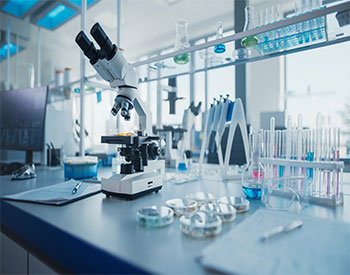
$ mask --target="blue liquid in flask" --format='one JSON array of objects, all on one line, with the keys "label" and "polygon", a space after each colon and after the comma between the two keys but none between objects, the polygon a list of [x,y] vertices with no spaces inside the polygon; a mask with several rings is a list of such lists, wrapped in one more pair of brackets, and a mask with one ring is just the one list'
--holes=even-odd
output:
[{"label": "blue liquid in flask", "polygon": [[246,198],[255,199],[260,199],[261,197],[261,188],[251,188],[243,186],[242,187],[244,194],[248,197]]},{"label": "blue liquid in flask", "polygon": [[218,54],[223,53],[226,51],[226,46],[222,44],[218,44],[220,45],[215,45],[214,50],[215,53],[220,53]]}]

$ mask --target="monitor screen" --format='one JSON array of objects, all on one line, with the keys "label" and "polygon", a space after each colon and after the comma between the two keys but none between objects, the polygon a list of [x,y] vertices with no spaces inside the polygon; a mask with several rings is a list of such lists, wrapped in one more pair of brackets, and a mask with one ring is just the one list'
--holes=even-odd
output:
[{"label": "monitor screen", "polygon": [[22,150],[29,151],[42,151],[44,141],[45,121],[48,87],[39,87],[37,88],[32,88],[8,91],[0,91],[0,127],[1,133],[0,148],[3,149]]}]

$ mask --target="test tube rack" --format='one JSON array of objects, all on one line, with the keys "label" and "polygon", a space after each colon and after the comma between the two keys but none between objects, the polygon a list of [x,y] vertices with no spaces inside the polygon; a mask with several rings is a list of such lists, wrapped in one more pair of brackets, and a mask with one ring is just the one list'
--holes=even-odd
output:
[{"label": "test tube rack", "polygon": [[305,160],[281,159],[271,158],[259,158],[259,162],[264,168],[266,177],[272,177],[271,172],[274,168],[281,167],[287,172],[282,176],[293,175],[293,171],[302,170],[306,177],[307,171],[312,171],[311,184],[311,192],[309,200],[312,203],[330,206],[334,206],[343,204],[343,176],[344,162],[340,161],[314,161],[312,162]]},{"label": "test tube rack", "polygon": [[[257,49],[263,54],[272,53],[277,52],[281,50],[294,48],[315,43],[319,43],[321,41],[327,41],[327,21],[325,16],[324,16],[313,19],[304,22],[291,25],[278,29],[257,35],[258,40]],[[283,19],[282,21],[287,19]]]}]

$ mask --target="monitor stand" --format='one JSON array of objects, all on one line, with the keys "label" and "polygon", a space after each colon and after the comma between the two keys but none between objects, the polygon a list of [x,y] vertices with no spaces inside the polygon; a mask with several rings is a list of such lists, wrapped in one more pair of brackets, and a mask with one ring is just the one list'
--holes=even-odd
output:
[{"label": "monitor stand", "polygon": [[26,151],[26,157],[25,164],[33,164],[33,151]]}]

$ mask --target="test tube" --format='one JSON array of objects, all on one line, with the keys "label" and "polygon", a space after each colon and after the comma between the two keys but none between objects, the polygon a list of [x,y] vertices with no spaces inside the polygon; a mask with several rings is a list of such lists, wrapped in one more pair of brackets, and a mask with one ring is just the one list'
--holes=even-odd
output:
[{"label": "test tube", "polygon": [[[336,150],[335,161],[339,161],[340,153],[340,128],[337,128],[336,131]],[[343,171],[341,170],[339,175],[339,169],[337,169],[336,174],[336,195],[338,198],[339,192],[339,191],[341,192],[343,191],[338,189],[340,189],[339,186],[342,181],[342,177]]]},{"label": "test tube", "polygon": [[[283,130],[281,133],[281,157],[282,159],[286,159],[286,130]],[[279,166],[279,177],[283,177],[284,176],[285,166]]]},{"label": "test tube", "polygon": [[275,142],[274,140],[275,136],[274,132],[275,128],[275,119],[276,118],[272,117],[270,119],[270,131],[269,135],[270,139],[269,146],[270,146],[269,153],[269,157],[272,158],[274,157],[274,150],[275,152],[274,148]]}]

